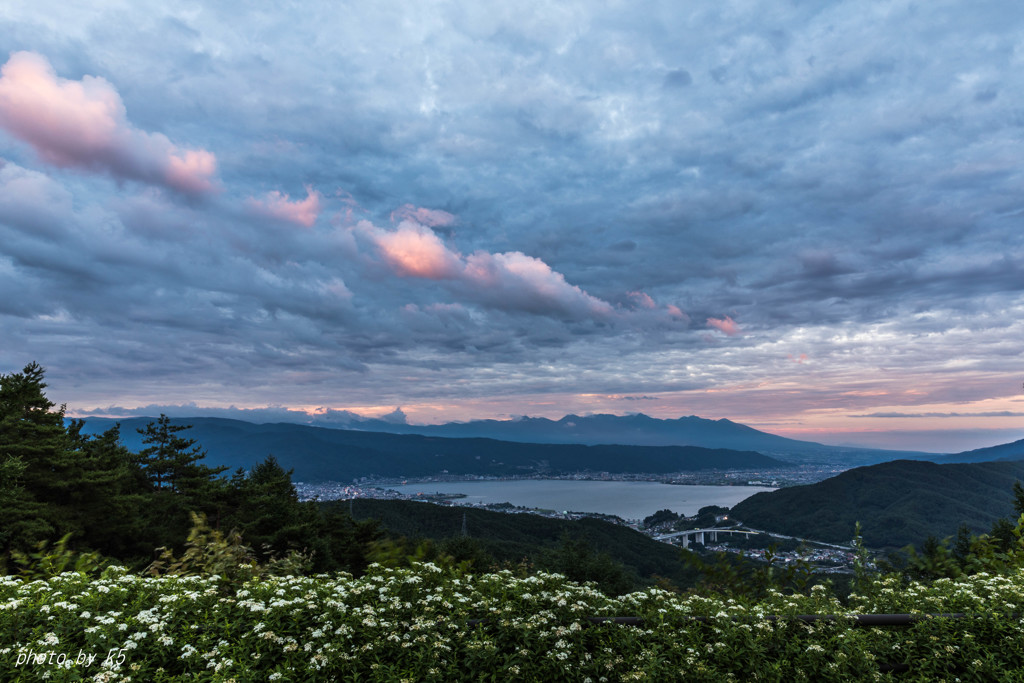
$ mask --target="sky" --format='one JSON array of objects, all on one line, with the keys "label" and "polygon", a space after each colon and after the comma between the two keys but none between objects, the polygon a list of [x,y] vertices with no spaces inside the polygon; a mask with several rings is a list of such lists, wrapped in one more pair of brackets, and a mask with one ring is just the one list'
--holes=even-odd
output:
[{"label": "sky", "polygon": [[784,436],[834,443],[952,452],[1024,439],[1024,13],[1015,2],[800,1],[630,2],[199,2],[6,0],[0,11],[0,373],[37,361],[47,369],[48,395],[74,415],[201,414],[305,420],[352,414],[425,422],[599,413],[726,418]]}]

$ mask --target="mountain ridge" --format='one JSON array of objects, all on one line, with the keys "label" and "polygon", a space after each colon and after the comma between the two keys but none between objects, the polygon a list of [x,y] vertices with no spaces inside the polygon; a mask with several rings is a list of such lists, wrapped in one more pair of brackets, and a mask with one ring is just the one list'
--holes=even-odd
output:
[{"label": "mountain ridge", "polygon": [[[412,434],[398,434],[317,427],[287,423],[258,424],[224,418],[171,418],[171,425],[193,425],[184,435],[195,440],[208,452],[207,464],[249,469],[272,453],[285,469],[294,469],[296,481],[347,481],[363,478],[387,478],[431,476],[527,476],[569,474],[582,471],[620,473],[663,473],[709,469],[779,469],[793,466],[757,452],[685,446],[592,445],[519,443],[482,438],[457,438]],[[149,417],[117,420],[110,418],[87,418],[82,431],[86,434],[101,432],[120,422],[122,442],[131,450],[143,449],[142,436],[136,432],[150,422]]]},{"label": "mountain ridge", "polygon": [[865,543],[873,547],[896,547],[922,543],[930,534],[941,538],[955,534],[960,524],[966,524],[972,532],[988,532],[996,519],[1013,515],[1013,483],[1024,478],[1024,461],[1007,461],[939,464],[927,461],[896,460],[852,469],[817,483],[758,493],[733,506],[730,516],[754,528],[829,542],[846,543],[853,537],[855,524],[860,521]]},{"label": "mountain ridge", "polygon": [[[740,450],[752,450],[774,457],[804,464],[836,464],[859,465],[898,459],[932,459],[937,454],[915,451],[876,449],[829,445],[779,436],[724,418],[714,420],[693,415],[667,419],[655,418],[639,413],[621,416],[600,413],[586,416],[568,414],[557,420],[525,416],[509,420],[490,419],[447,423],[439,425],[412,425],[405,423],[373,424],[373,429],[385,432],[457,437],[480,437],[527,443],[575,443],[587,445],[620,444],[653,446],[682,445]],[[366,423],[355,423],[351,428],[362,429]]]},{"label": "mountain ridge", "polygon": [[[366,418],[307,423],[277,420],[260,422],[233,417],[205,416],[175,418],[189,423],[204,419],[235,419],[248,424],[292,424],[338,430],[458,438],[489,438],[507,442],[591,445],[667,446],[692,446],[757,452],[793,463],[853,466],[899,459],[934,459],[943,455],[916,451],[876,449],[848,446],[836,446],[787,438],[759,430],[725,418],[709,419],[693,415],[667,419],[655,418],[639,413],[621,416],[601,413],[584,416],[569,414],[558,419],[524,416],[507,420],[486,419],[430,425],[415,425],[404,422]],[[112,418],[85,417],[92,420]]]},{"label": "mountain ridge", "polygon": [[1000,461],[1024,460],[1024,439],[1012,442],[939,457],[932,461],[939,463],[970,463]]}]

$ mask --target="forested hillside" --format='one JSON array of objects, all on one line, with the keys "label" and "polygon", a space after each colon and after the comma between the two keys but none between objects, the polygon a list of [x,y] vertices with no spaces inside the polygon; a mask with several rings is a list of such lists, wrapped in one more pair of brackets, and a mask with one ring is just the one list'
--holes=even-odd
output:
[{"label": "forested hillside", "polygon": [[691,586],[697,581],[697,573],[682,561],[680,549],[654,540],[630,528],[597,519],[561,520],[530,514],[512,514],[473,508],[450,507],[414,501],[361,499],[322,503],[325,510],[351,510],[355,520],[374,519],[388,532],[413,539],[430,539],[458,558],[481,558],[478,564],[514,564],[525,561],[538,568],[559,572],[578,580],[595,580],[614,592],[621,592],[621,585],[639,586],[653,582],[657,576],[668,578],[678,586]]},{"label": "forested hillside", "polygon": [[944,463],[970,463],[979,462],[1024,460],[1024,439],[1008,443],[934,458],[933,462]]},{"label": "forested hillside", "polygon": [[856,522],[861,522],[865,544],[875,547],[901,547],[908,544],[920,544],[930,535],[941,538],[956,534],[961,523],[973,532],[987,532],[996,520],[1012,514],[1014,498],[1013,484],[1024,477],[1024,462],[994,462],[971,464],[937,464],[921,461],[894,461],[850,470],[818,483],[759,493],[732,507],[732,516],[756,528],[825,541],[847,543],[853,536]]}]

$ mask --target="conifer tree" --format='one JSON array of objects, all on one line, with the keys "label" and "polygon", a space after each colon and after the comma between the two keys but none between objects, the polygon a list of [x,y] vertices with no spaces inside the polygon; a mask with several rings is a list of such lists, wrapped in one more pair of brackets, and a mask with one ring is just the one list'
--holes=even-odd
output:
[{"label": "conifer tree", "polygon": [[63,500],[66,489],[62,478],[69,465],[68,443],[64,425],[64,405],[54,411],[55,404],[48,400],[43,392],[46,387],[43,368],[33,361],[19,373],[0,374],[0,469],[3,481],[0,485],[0,494],[9,499],[0,515],[3,531],[4,550],[14,546],[25,548],[54,535],[62,520],[56,504]]},{"label": "conifer tree", "polygon": [[142,541],[148,535],[140,514],[146,503],[146,491],[143,474],[135,461],[135,456],[120,442],[120,426],[116,425],[99,435],[81,435],[84,420],[72,420],[67,429],[72,448],[76,455],[76,470],[73,477],[74,487],[68,492],[67,503],[75,512],[78,522],[75,531],[80,534],[85,544],[105,554],[122,558],[148,553],[151,549],[148,542]]},{"label": "conifer tree", "polygon": [[25,466],[22,476],[23,485],[37,496],[54,498],[61,487],[56,477],[65,463],[68,443],[64,422],[65,405],[54,411],[55,404],[47,399],[43,391],[47,385],[43,381],[45,370],[33,361],[20,372],[0,376],[0,456],[7,458],[19,458]]},{"label": "conifer tree", "polygon": [[256,465],[240,483],[239,505],[236,512],[236,524],[246,540],[260,552],[281,555],[290,550],[314,551],[313,545],[317,545],[317,525],[319,514],[314,505],[301,503],[291,480],[292,470],[284,470],[273,455],[269,455],[264,461]]},{"label": "conifer tree", "polygon": [[151,422],[143,429],[136,430],[143,436],[144,448],[133,456],[142,473],[148,495],[143,513],[143,521],[147,529],[146,537],[151,547],[179,545],[189,530],[191,512],[206,514],[218,529],[228,485],[217,477],[227,467],[210,467],[200,463],[207,453],[194,440],[178,434],[189,429],[192,425],[174,425],[168,416],[162,413],[156,422]]},{"label": "conifer tree", "polygon": [[73,534],[72,545],[97,547],[107,552],[121,548],[124,539],[129,538],[128,525],[137,518],[138,501],[130,499],[135,487],[130,455],[120,442],[117,426],[100,436],[81,435],[82,421],[72,421],[66,427],[63,404],[59,409],[45,395],[44,369],[33,361],[20,372],[0,376],[0,536],[0,549],[26,549],[43,540],[53,540],[69,533]]},{"label": "conifer tree", "polygon": [[140,463],[144,469],[153,488],[159,491],[194,494],[211,482],[213,478],[227,469],[227,467],[210,467],[199,463],[207,454],[197,443],[195,439],[178,436],[180,432],[190,429],[192,425],[172,425],[168,416],[161,414],[156,423],[151,422],[143,429],[136,429],[143,437],[143,443],[149,446],[138,453]]}]

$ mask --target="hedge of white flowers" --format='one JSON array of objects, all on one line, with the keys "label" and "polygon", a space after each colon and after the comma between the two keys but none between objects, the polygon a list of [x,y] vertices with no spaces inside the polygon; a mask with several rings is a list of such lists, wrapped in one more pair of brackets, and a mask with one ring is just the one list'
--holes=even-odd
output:
[{"label": "hedge of white flowers", "polygon": [[[375,566],[358,580],[348,575],[267,578],[232,587],[219,577],[145,577],[110,568],[98,580],[74,573],[28,582],[12,577],[0,577],[0,680],[11,681],[522,681],[881,680],[889,677],[884,664],[910,665],[900,680],[1020,680],[1024,675],[1024,626],[1014,613],[1024,610],[1024,573],[907,585],[892,577],[875,580],[843,604],[821,585],[805,596],[773,593],[756,604],[652,589],[615,598],[549,573],[520,578],[509,572],[459,576],[430,564],[417,564],[406,570]],[[794,619],[767,619],[767,615],[903,613],[967,612],[978,616],[970,619],[927,619],[908,628],[861,628],[847,620],[807,623]],[[644,617],[643,626],[590,622],[588,616],[628,616]]]}]

